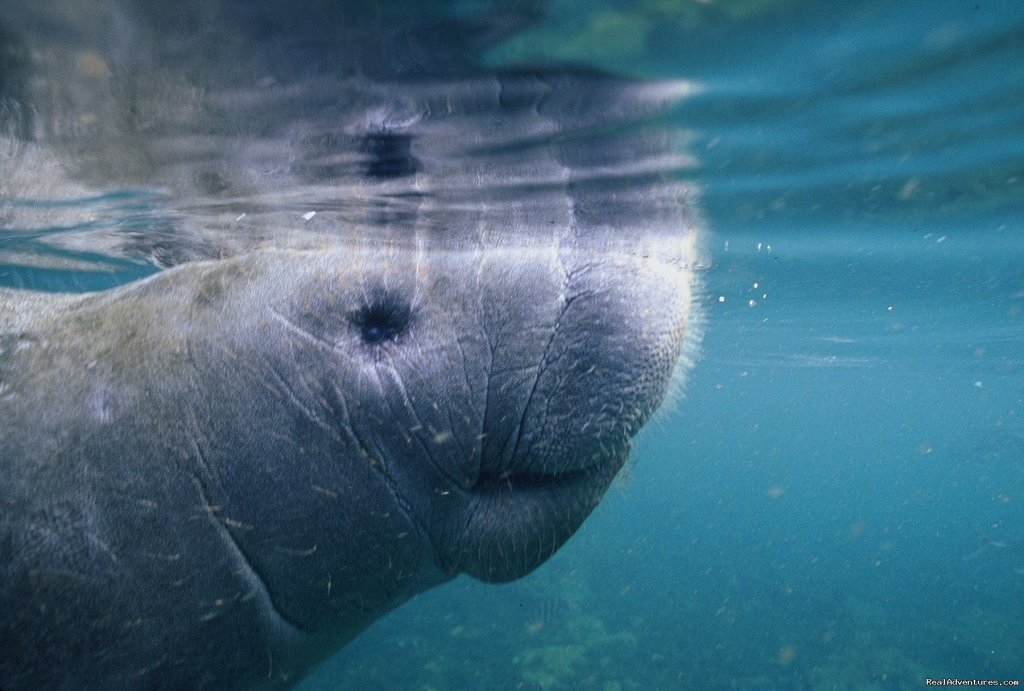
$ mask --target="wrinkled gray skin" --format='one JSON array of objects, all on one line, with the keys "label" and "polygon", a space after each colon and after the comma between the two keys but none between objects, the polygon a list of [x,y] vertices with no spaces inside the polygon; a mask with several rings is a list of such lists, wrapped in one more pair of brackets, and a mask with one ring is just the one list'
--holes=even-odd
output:
[{"label": "wrinkled gray skin", "polygon": [[[166,207],[151,210],[152,225],[62,214],[94,212],[88,204],[6,204],[0,226],[27,230],[28,243],[0,242],[0,263],[90,261],[98,255],[150,261],[167,269],[147,279],[103,292],[73,295],[0,290],[0,688],[286,687],[390,609],[462,572],[489,582],[517,579],[553,555],[593,509],[626,459],[631,439],[682,376],[691,328],[696,232],[686,186],[672,180],[678,144],[663,129],[635,124],[680,94],[677,85],[652,85],[574,71],[480,71],[468,59],[481,24],[429,16],[433,3],[373,15],[387,4],[330,2],[53,0],[0,7],[0,184],[0,196],[17,199],[88,198],[92,190],[145,187],[163,190]],[[491,18],[498,34],[514,26]]]},{"label": "wrinkled gray skin", "polygon": [[110,292],[72,297],[0,292],[0,462],[4,479],[0,611],[4,612],[0,674],[4,688],[235,685],[273,686],[289,681],[408,597],[463,572],[491,582],[518,578],[549,557],[586,518],[627,456],[629,441],[665,395],[685,336],[689,309],[689,268],[665,246],[641,255],[548,247],[433,252],[409,247],[309,251],[269,250],[222,262],[189,264]]}]

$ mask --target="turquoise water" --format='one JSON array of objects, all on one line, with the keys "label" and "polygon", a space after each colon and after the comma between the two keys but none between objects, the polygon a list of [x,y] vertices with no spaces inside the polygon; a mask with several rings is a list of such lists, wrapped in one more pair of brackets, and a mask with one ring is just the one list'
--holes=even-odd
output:
[{"label": "turquoise water", "polygon": [[1024,152],[1024,6],[1012,2],[660,3],[558,6],[542,28],[512,40],[495,59],[576,59],[648,76],[692,78],[704,89],[671,114],[678,126],[694,132],[691,147],[700,165],[680,174],[702,185],[710,227],[704,300],[707,327],[701,359],[679,404],[644,433],[631,467],[572,542],[525,580],[495,589],[464,579],[420,597],[379,623],[325,666],[306,688],[486,688],[563,689],[768,688],[920,689],[929,678],[1019,679],[1024,672]]},{"label": "turquoise water", "polygon": [[[673,172],[700,187],[707,224],[703,278],[704,343],[684,396],[643,432],[629,467],[579,533],[551,560],[524,580],[497,587],[463,578],[414,599],[376,624],[304,682],[305,689],[618,689],[921,688],[929,678],[1020,679],[1024,674],[1024,151],[1024,5],[1013,2],[816,2],[795,0],[712,2],[555,2],[537,25],[507,38],[487,54],[493,64],[572,62],[637,76],[691,80],[696,89],[661,119],[678,132],[694,162]],[[8,199],[0,217],[65,219],[62,226],[11,227],[1,240],[0,285],[73,290],[102,288],[153,273],[154,263],[50,241],[56,234],[172,228],[183,211],[165,212],[162,192],[118,187],[111,192],[67,191],[48,200]]]}]

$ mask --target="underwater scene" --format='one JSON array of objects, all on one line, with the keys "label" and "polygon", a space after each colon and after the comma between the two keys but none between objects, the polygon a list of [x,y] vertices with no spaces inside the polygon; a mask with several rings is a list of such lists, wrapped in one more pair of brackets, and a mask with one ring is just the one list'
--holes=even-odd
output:
[{"label": "underwater scene", "polygon": [[[561,208],[566,188],[593,205],[592,227],[642,235],[696,228],[696,320],[681,357],[694,366],[642,430],[600,503],[562,547],[521,578],[498,584],[464,575],[418,593],[383,616],[298,682],[302,691],[368,690],[910,689],[974,679],[1016,685],[1024,675],[1024,3],[994,1],[624,0],[524,2],[505,15],[483,0],[445,4],[456,18],[446,52],[437,50],[438,35],[416,31],[350,49],[375,69],[338,82],[359,109],[267,81],[276,101],[241,89],[211,110],[194,92],[186,49],[178,72],[155,59],[144,68],[158,75],[122,115],[103,112],[88,80],[107,79],[110,58],[83,48],[70,68],[82,83],[49,98],[90,114],[47,131],[51,141],[75,142],[76,132],[116,122],[93,149],[64,152],[88,173],[65,176],[52,156],[32,146],[34,117],[0,98],[0,288],[85,292],[123,285],[190,261],[234,256],[266,244],[315,249],[332,226],[374,226],[399,238],[409,218],[455,247],[464,238],[449,229],[471,218],[473,232],[514,216],[529,225]],[[557,117],[578,123],[553,132],[534,122],[531,98],[501,104],[523,128],[506,134],[479,97],[479,71],[499,70],[510,85],[531,69],[546,74],[545,88],[573,94]],[[374,100],[410,71],[403,49],[422,72],[457,84],[446,103],[431,101],[435,82],[402,82],[411,113],[424,101],[455,118],[417,121],[400,108],[378,116]],[[41,91],[36,83],[17,81],[22,53],[0,53],[0,94]],[[546,163],[553,148],[575,156],[569,182],[529,176],[565,172]],[[391,3],[397,25],[433,12],[423,3]],[[467,130],[482,138],[477,161],[453,153]],[[293,127],[236,132],[230,114],[265,122]],[[295,125],[285,114],[298,105],[325,118]],[[369,325],[362,335],[385,340],[393,327]],[[131,117],[134,140],[121,142],[123,119]],[[309,65],[304,45],[281,49]],[[641,97],[630,90],[634,84],[662,85]],[[649,329],[638,308],[637,339]],[[240,163],[227,173],[210,161]]]},{"label": "underwater scene", "polygon": [[693,79],[699,91],[676,107],[671,117],[688,134],[695,166],[679,174],[703,188],[708,268],[703,275],[704,341],[684,394],[646,428],[627,468],[580,531],[550,561],[521,581],[495,588],[464,579],[421,596],[381,621],[320,669],[303,688],[516,689],[923,689],[927,679],[1020,680],[1024,670],[1024,8],[1017,3],[744,1],[652,2],[558,2],[542,25],[510,40],[493,55],[494,60],[573,60],[639,75]]}]

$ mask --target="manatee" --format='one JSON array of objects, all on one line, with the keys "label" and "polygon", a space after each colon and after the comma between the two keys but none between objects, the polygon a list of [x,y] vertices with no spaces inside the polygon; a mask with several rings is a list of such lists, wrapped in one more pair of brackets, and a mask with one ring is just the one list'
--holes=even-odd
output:
[{"label": "manatee", "polygon": [[409,246],[256,251],[231,260],[189,263],[119,289],[80,296],[0,292],[0,455],[3,501],[0,680],[4,688],[275,685],[290,681],[408,597],[464,572],[490,582],[519,578],[547,558],[581,525],[627,457],[629,442],[664,397],[680,357],[691,312],[689,249],[680,243],[597,251],[580,246],[439,249]]},{"label": "manatee", "polygon": [[[9,140],[0,189],[15,199],[79,190],[140,186],[160,190],[159,225],[48,235],[65,256],[77,241],[93,256],[151,262],[159,272],[101,292],[44,292],[0,286],[0,688],[282,688],[290,685],[388,611],[461,573],[490,583],[518,579],[548,559],[585,521],[629,456],[631,440],[684,379],[698,333],[699,224],[689,187],[669,174],[680,165],[676,140],[656,124],[637,125],[680,95],[678,85],[643,82],[582,70],[483,69],[425,41],[433,32],[414,24],[392,35],[383,58],[350,26],[349,41],[305,35],[325,28],[329,8],[359,6],[314,1],[277,16],[274,2],[119,3],[94,0],[6,7],[0,17],[4,65],[0,110]],[[36,217],[40,204],[12,204],[7,226],[78,224],[73,203]],[[117,27],[116,41],[90,42],[74,31],[76,17],[84,27]],[[462,55],[479,25],[459,19],[448,34]],[[68,64],[96,79],[64,80]],[[165,92],[138,91],[156,73]],[[142,61],[133,42],[157,47]],[[411,58],[396,49],[424,45]]]}]

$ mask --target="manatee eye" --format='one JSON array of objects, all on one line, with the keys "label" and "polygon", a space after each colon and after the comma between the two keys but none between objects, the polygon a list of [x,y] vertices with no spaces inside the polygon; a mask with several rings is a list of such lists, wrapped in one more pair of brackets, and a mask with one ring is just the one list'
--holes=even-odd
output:
[{"label": "manatee eye", "polygon": [[410,307],[389,297],[385,297],[363,308],[353,315],[351,319],[353,325],[357,328],[364,343],[374,346],[399,338],[408,328],[411,318]]}]

